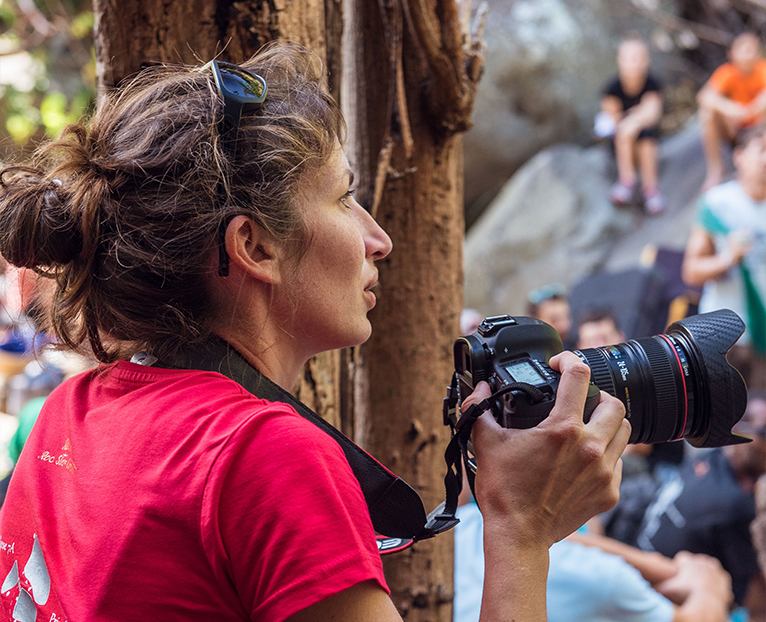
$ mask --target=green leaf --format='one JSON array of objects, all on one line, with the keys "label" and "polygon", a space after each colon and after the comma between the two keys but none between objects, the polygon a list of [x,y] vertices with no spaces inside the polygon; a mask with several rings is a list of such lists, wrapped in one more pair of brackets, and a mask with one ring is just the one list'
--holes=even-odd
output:
[{"label": "green leaf", "polygon": [[15,114],[8,117],[6,121],[6,130],[14,142],[20,145],[24,145],[35,132],[37,128],[37,124],[28,118],[19,114]]},{"label": "green leaf", "polygon": [[66,96],[62,93],[58,91],[53,91],[46,96],[41,103],[40,110],[42,121],[47,133],[52,136],[58,135],[63,128],[69,124],[69,117],[67,113],[68,102]]},{"label": "green leaf", "polygon": [[86,11],[77,15],[73,20],[70,27],[70,33],[76,38],[81,39],[92,34],[95,22],[94,13],[91,11]]}]

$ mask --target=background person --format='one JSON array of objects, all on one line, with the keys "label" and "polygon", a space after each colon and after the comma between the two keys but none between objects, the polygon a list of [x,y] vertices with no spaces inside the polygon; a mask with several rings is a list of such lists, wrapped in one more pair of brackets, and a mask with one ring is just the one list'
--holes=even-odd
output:
[{"label": "background person", "polygon": [[640,172],[642,195],[646,211],[653,215],[661,213],[667,202],[658,189],[658,157],[657,152],[659,133],[658,125],[662,114],[662,96],[660,82],[649,72],[650,62],[649,48],[639,36],[632,36],[623,40],[619,47],[617,57],[618,75],[605,87],[601,100],[601,111],[612,123],[618,179],[609,192],[613,204],[622,205],[631,201]]},{"label": "background person", "polygon": [[[155,67],[101,101],[89,127],[75,126],[30,165],[5,169],[0,176],[0,253],[13,265],[44,271],[56,281],[46,319],[62,345],[90,349],[102,365],[63,383],[48,397],[17,464],[0,517],[4,554],[0,556],[1,604],[8,616],[20,606],[30,619],[262,620],[266,622],[336,620],[400,620],[388,593],[370,519],[360,487],[337,443],[285,403],[257,398],[226,375],[189,362],[198,354],[214,357],[212,368],[226,373],[235,362],[278,393],[293,387],[308,359],[321,351],[360,344],[369,338],[378,262],[392,251],[390,238],[352,197],[352,174],[341,147],[345,126],[338,106],[320,87],[323,77],[313,56],[293,44],[269,47],[240,67],[212,62],[201,68]],[[545,589],[549,546],[616,501],[623,449],[630,433],[621,403],[605,395],[587,425],[581,420],[590,370],[570,352],[550,360],[563,375],[554,410],[535,430],[504,430],[486,413],[474,424],[473,440],[479,466],[475,487],[484,511],[489,575],[484,585],[483,620],[545,620]],[[465,406],[489,397],[489,386],[480,382]],[[240,110],[233,93],[266,95],[260,103],[252,95]]]},{"label": "background person", "polygon": [[572,319],[566,289],[562,284],[552,283],[540,287],[529,292],[527,299],[526,311],[527,315],[545,322],[554,328],[559,334],[566,349],[570,349],[573,345],[571,338]]},{"label": "background person", "polygon": [[[551,546],[547,594],[548,622],[727,622],[731,598],[731,580],[718,561],[706,556],[683,553],[672,559],[639,550],[605,538],[597,539],[590,535],[582,536],[579,532]],[[455,593],[453,622],[478,622],[485,563],[482,551],[483,533],[482,515],[475,502],[471,501],[458,508],[459,523],[455,529]]]},{"label": "background person", "polygon": [[766,108],[766,61],[762,56],[762,43],[754,33],[743,33],[736,37],[729,48],[729,61],[716,69],[698,95],[698,102],[702,142],[708,171],[701,191],[706,191],[724,181],[724,166],[721,151],[723,143],[735,144],[739,131],[763,122]]},{"label": "background person", "polygon": [[619,327],[619,322],[611,311],[604,309],[595,309],[583,314],[579,321],[577,333],[577,349],[596,348],[625,342],[625,334]]},{"label": "background person", "polygon": [[638,545],[644,550],[657,552],[671,557],[682,551],[705,554],[716,557],[731,576],[735,602],[749,608],[751,616],[762,615],[763,595],[763,579],[759,572],[755,551],[749,529],[755,517],[754,489],[757,480],[766,470],[766,413],[759,394],[751,390],[748,395],[748,406],[741,420],[733,428],[733,432],[753,438],[752,442],[718,448],[688,457],[678,470],[676,477],[669,479],[657,492],[645,515],[638,538]]},{"label": "background person", "polygon": [[759,125],[742,133],[733,153],[736,179],[712,188],[701,197],[694,225],[686,245],[682,268],[682,276],[687,285],[704,287],[698,309],[702,313],[723,308],[733,309],[745,321],[746,331],[729,353],[729,360],[742,374],[750,388],[766,388],[766,126]]},{"label": "background person", "polygon": [[[757,553],[761,573],[766,580],[766,476],[761,476],[757,482],[755,495],[756,501],[756,517],[750,527],[754,545]],[[757,418],[766,420],[766,391],[760,390],[750,390],[748,408],[755,411],[761,411]]]}]

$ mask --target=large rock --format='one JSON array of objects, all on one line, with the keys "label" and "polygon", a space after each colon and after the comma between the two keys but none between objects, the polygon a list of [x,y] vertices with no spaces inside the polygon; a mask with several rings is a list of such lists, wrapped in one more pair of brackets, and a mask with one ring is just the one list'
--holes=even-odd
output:
[{"label": "large rock", "polygon": [[581,278],[599,269],[616,270],[637,266],[643,249],[649,243],[682,250],[689,233],[698,191],[704,176],[704,163],[696,125],[690,125],[685,131],[661,144],[661,187],[668,196],[668,209],[659,217],[646,217],[639,206],[615,207],[608,200],[608,191],[615,173],[611,153],[605,145],[586,148],[571,144],[556,145],[542,151],[516,173],[468,233],[465,246],[465,303],[487,315],[502,313],[523,314],[527,292],[546,283],[559,282],[570,287]]},{"label": "large rock", "polygon": [[[484,75],[480,83],[473,117],[475,126],[465,135],[465,186],[468,222],[472,222],[477,213],[498,190],[514,171],[544,147],[561,142],[586,143],[604,83],[616,71],[615,54],[621,38],[629,29],[672,46],[671,38],[657,29],[656,23],[640,15],[632,0],[489,0],[489,17],[485,33],[488,50]],[[653,70],[663,78],[673,79],[673,68],[679,66],[676,52],[661,53],[653,44],[652,51]],[[673,10],[666,1],[662,8]]]}]

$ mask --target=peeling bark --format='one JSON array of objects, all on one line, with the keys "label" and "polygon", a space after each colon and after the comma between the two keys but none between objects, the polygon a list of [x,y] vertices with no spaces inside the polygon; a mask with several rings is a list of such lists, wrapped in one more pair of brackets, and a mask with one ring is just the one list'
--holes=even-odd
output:
[{"label": "peeling bark", "polygon": [[[448,0],[379,0],[377,13],[370,4],[347,1],[345,17],[348,41],[364,40],[363,64],[344,66],[344,105],[350,124],[352,164],[359,175],[359,194],[394,241],[394,252],[379,264],[381,284],[378,305],[370,316],[374,326],[371,340],[359,348],[355,369],[356,398],[353,405],[356,437],[378,458],[417,489],[430,511],[444,499],[444,452],[449,432],[442,424],[441,403],[453,369],[451,345],[458,332],[458,319],[462,304],[462,143],[459,133],[470,126],[470,117],[484,57],[479,25],[470,35],[466,17],[471,11]],[[383,561],[393,600],[405,620],[450,620],[452,596],[452,539],[448,535],[418,545]]]}]

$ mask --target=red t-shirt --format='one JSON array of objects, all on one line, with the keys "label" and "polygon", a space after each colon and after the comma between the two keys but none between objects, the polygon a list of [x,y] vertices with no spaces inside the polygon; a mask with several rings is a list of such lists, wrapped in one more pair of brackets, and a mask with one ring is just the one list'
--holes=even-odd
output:
[{"label": "red t-shirt", "polygon": [[275,622],[363,581],[373,580],[387,590],[367,508],[358,483],[336,442],[285,404],[271,403],[252,396],[230,379],[216,373],[150,368],[122,361],[99,371],[87,372],[61,385],[47,400],[16,467],[0,517],[0,601],[8,621],[14,614],[48,622],[111,620],[213,621],[252,620]]}]

